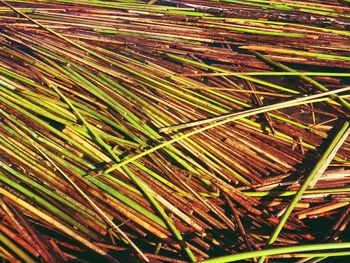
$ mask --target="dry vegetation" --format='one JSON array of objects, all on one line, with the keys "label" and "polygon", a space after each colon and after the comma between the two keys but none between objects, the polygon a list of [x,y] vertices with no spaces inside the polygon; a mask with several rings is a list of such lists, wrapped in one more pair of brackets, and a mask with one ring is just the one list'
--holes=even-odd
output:
[{"label": "dry vegetation", "polygon": [[231,262],[236,260],[282,262],[317,262],[328,257],[350,255],[349,224],[350,218],[350,130],[349,126],[350,96],[350,1],[322,0],[297,1],[281,0],[186,0],[182,1],[100,0],[17,0],[0,2],[0,216],[0,257],[11,262],[138,262],[142,261],[179,263],[192,261]]}]

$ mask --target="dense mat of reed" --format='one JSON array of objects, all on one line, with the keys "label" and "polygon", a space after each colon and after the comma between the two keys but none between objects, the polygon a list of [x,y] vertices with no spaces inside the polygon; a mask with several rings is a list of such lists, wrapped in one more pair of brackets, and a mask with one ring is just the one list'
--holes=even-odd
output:
[{"label": "dense mat of reed", "polygon": [[230,262],[241,260],[260,262],[316,262],[329,257],[350,255],[349,223],[350,219],[350,80],[350,1],[228,0],[143,1],[139,0],[24,0],[0,1],[0,214],[0,257],[11,262],[187,262],[191,261]]}]

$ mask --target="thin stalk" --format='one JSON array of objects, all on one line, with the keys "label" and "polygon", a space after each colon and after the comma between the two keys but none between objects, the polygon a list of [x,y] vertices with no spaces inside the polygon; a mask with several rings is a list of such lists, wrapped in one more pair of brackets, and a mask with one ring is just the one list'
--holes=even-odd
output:
[{"label": "thin stalk", "polygon": [[[254,109],[245,111],[240,113],[236,113],[224,116],[222,116],[222,120],[217,122],[195,130],[177,137],[156,146],[139,154],[138,154],[107,169],[104,173],[109,173],[116,169],[118,169],[123,166],[127,164],[151,153],[181,140],[189,137],[196,134],[227,123],[237,120],[244,117],[254,116],[254,115],[269,111],[288,107],[292,105],[294,106],[312,102],[319,101],[319,98],[333,94],[350,90],[350,87],[337,90],[315,95],[313,95],[282,103],[278,103],[270,106],[261,107],[260,109]],[[203,122],[208,123],[213,122],[213,118],[208,120],[204,120]],[[179,129],[177,126],[177,128],[171,127],[174,129]],[[198,125],[197,123],[194,125]]]},{"label": "thin stalk", "polygon": [[[224,119],[233,118],[236,116],[247,117],[257,114],[268,112],[274,110],[281,109],[289,107],[292,107],[305,104],[312,103],[312,100],[316,100],[325,96],[330,96],[334,94],[343,92],[350,91],[350,87],[346,87],[338,90],[333,91],[329,91],[319,94],[311,95],[295,99],[290,100],[283,102],[265,106],[254,109],[250,109],[242,112],[227,114],[223,116],[215,117],[207,119],[201,121],[197,121],[185,124],[176,125],[168,127],[161,128],[160,130],[164,132],[169,131],[192,127],[209,123],[217,121],[220,121]],[[254,112],[256,114],[249,115]]]},{"label": "thin stalk", "polygon": [[118,263],[119,261],[116,259],[107,254],[107,252],[92,243],[83,237],[61,223],[50,216],[31,205],[20,198],[16,196],[4,189],[4,188],[0,187],[0,193],[5,196],[14,203],[26,209],[34,214],[43,220],[51,224],[55,227],[74,239],[83,244],[97,253],[101,255],[106,257],[112,262]]},{"label": "thin stalk", "polygon": [[[344,242],[342,243],[335,243],[315,244],[307,245],[291,246],[275,248],[265,249],[254,251],[245,252],[232,255],[225,256],[201,261],[203,263],[222,263],[235,262],[240,260],[251,259],[257,257],[284,254],[291,253],[295,253],[307,251],[329,250],[350,249],[350,242]],[[330,253],[336,253],[335,251]]]},{"label": "thin stalk", "polygon": [[[149,190],[148,191],[149,187],[130,171],[127,168],[125,171],[128,175],[140,188],[162,216],[166,223],[177,239],[181,242],[181,246],[183,246],[191,261],[196,261],[196,260],[190,248],[186,244],[182,243],[183,239],[179,231],[175,226],[170,220],[162,207],[158,203],[153,196]],[[79,119],[93,135],[98,142],[100,144],[106,149],[107,149],[116,161],[119,161],[119,159],[110,148],[91,127],[85,120],[82,116],[64,95],[60,91],[56,86],[49,82],[45,79],[48,83],[50,87],[52,87],[69,106],[72,109]],[[135,244],[131,241],[129,237],[116,226],[109,218],[104,215],[103,211],[99,208],[93,203],[89,201],[92,206],[107,220],[107,217],[109,221],[106,221],[113,227],[121,234],[142,257],[145,261],[149,262],[149,260]],[[89,198],[83,193],[80,194],[84,194],[84,198],[87,199]],[[72,180],[71,184],[74,183]],[[63,173],[63,171],[60,172]]]},{"label": "thin stalk", "polygon": [[4,244],[11,250],[22,260],[27,263],[34,263],[37,261],[35,261],[28,255],[19,247],[9,239],[3,234],[0,231],[0,241]]},{"label": "thin stalk", "polygon": [[[304,74],[304,72],[297,72],[291,68],[287,66],[280,63],[275,62],[259,53],[254,51],[250,51],[259,58],[275,67],[279,68],[286,71],[288,71],[284,73],[295,74],[305,81],[309,83],[315,87],[319,90],[323,92],[327,92],[329,89],[317,81],[309,77],[310,76],[314,76],[312,75]],[[350,111],[350,103],[345,100],[346,99],[340,98],[336,95],[335,95],[331,97],[335,99],[348,111]],[[318,75],[313,75],[316,76]]]},{"label": "thin stalk", "polygon": [[[286,222],[305,191],[316,178],[319,178],[327,168],[339,149],[347,138],[350,133],[350,125],[349,121],[346,121],[338,132],[335,137],[329,145],[324,153],[311,172],[303,183],[291,202],[288,206],[274,231],[270,237],[267,244],[269,245],[273,244],[276,240]],[[259,261],[261,263],[265,261],[265,257],[261,257]]]}]

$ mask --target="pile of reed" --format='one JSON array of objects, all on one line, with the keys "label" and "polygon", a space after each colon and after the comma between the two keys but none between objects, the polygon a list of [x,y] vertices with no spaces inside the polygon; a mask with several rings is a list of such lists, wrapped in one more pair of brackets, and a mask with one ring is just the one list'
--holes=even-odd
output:
[{"label": "pile of reed", "polygon": [[142,1],[138,0],[24,0],[4,1],[0,0],[0,257],[9,262],[180,262],[201,261],[214,263],[242,260],[260,262],[317,262],[331,256],[350,256],[349,224],[350,218],[350,134],[349,122],[350,100],[350,12],[349,1],[231,0]]}]

